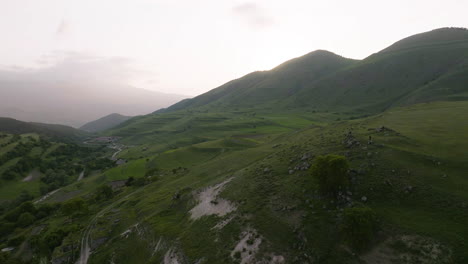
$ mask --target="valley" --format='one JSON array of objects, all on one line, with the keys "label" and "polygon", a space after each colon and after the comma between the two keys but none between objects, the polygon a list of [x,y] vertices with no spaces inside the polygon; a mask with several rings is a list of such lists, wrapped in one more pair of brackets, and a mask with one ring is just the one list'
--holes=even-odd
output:
[{"label": "valley", "polygon": [[[83,264],[106,263],[198,263],[466,263],[468,259],[468,150],[468,80],[468,31],[464,29],[443,28],[410,37],[360,61],[347,59],[326,51],[316,51],[284,63],[270,71],[251,73],[194,98],[185,100],[150,114],[120,120],[111,126],[93,133],[58,127],[5,125],[0,135],[0,250],[0,263],[76,263]],[[98,120],[90,123],[96,128],[102,127]]]}]

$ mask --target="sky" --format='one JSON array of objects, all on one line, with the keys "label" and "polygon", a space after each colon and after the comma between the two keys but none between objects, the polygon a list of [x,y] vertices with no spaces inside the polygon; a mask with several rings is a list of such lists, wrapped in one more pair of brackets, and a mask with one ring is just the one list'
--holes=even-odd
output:
[{"label": "sky", "polygon": [[268,70],[287,60],[318,49],[325,49],[348,58],[361,59],[381,50],[404,37],[442,27],[468,27],[468,0],[397,0],[387,1],[365,0],[287,1],[265,0],[239,1],[233,0],[0,0],[0,68],[5,74],[0,74],[0,79],[16,72],[49,72],[48,78],[95,79],[99,82],[113,82],[161,92],[195,96],[255,70]]}]

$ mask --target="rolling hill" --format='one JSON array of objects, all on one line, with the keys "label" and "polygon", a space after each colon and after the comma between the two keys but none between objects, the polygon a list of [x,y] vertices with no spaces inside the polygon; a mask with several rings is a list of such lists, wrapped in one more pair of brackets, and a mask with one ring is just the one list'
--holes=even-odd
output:
[{"label": "rolling hill", "polygon": [[117,113],[113,113],[113,114],[108,115],[98,119],[94,121],[89,122],[79,128],[81,130],[89,132],[98,132],[106,130],[114,127],[122,123],[131,118],[133,118],[131,116],[127,116],[121,115]]},{"label": "rolling hill", "polygon": [[391,107],[440,100],[456,100],[465,99],[468,92],[466,84],[468,73],[468,30],[457,28],[443,28],[412,36],[397,42],[389,47],[360,61],[347,59],[326,51],[316,51],[287,62],[269,71],[252,73],[191,99],[185,100],[158,112],[170,112],[182,109],[200,109],[205,111],[232,110],[237,108],[273,111],[296,109],[310,109],[318,111],[352,112],[358,114],[375,113]]},{"label": "rolling hill", "polygon": [[406,38],[361,61],[350,60],[326,51],[316,51],[284,63],[270,71],[252,73],[191,99],[187,99],[152,114],[133,119],[106,132],[108,135],[123,136],[126,141],[144,142],[151,139],[154,143],[161,142],[161,147],[170,148],[182,145],[188,142],[197,142],[209,140],[215,125],[217,129],[253,133],[260,133],[260,127],[266,124],[283,130],[294,129],[283,124],[278,117],[295,116],[302,120],[304,124],[314,124],[371,115],[399,106],[406,106],[418,103],[446,100],[466,100],[468,91],[468,30],[456,28],[442,28]]},{"label": "rolling hill", "polygon": [[60,141],[76,141],[82,139],[88,135],[86,132],[67,126],[63,125],[53,124],[47,124],[31,122],[25,122],[10,118],[0,117],[0,131],[2,132],[14,134],[19,134],[34,133]]},{"label": "rolling hill", "polygon": [[466,99],[467,88],[466,84],[468,69],[468,30],[444,28],[420,34],[404,39],[340,72],[328,77],[318,83],[309,85],[308,87],[289,99],[288,106],[295,105],[311,106],[332,111],[357,111],[375,113],[392,107],[439,100],[451,100]]},{"label": "rolling hill", "polygon": [[231,81],[219,87],[192,99],[188,99],[178,103],[160,112],[164,112],[173,111],[186,108],[197,108],[197,107],[209,109],[217,108],[221,109],[246,108],[264,108],[269,104],[273,104],[278,102],[295,94],[309,84],[314,83],[338,71],[351,65],[356,62],[355,60],[347,59],[327,51],[319,50],[310,53],[301,57],[290,60],[269,71],[251,73],[239,79]]}]

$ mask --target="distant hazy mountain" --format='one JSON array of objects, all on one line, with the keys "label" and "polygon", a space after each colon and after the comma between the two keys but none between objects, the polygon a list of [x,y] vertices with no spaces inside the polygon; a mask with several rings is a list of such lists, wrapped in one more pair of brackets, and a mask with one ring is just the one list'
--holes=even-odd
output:
[{"label": "distant hazy mountain", "polygon": [[36,133],[40,135],[60,141],[75,141],[84,137],[87,136],[87,133],[69,126],[53,124],[47,124],[31,122],[25,122],[21,121],[11,118],[0,117],[0,132],[15,134]]},{"label": "distant hazy mountain", "polygon": [[122,123],[131,118],[131,116],[127,116],[121,115],[117,113],[114,113],[98,119],[94,121],[89,122],[84,125],[80,127],[80,129],[89,132],[98,132],[106,130],[114,127]]},{"label": "distant hazy mountain", "polygon": [[111,113],[117,112],[125,115],[132,116],[150,113],[160,108],[169,106],[187,97],[182,95],[168,94],[136,88],[130,86],[103,84],[95,82],[81,81],[75,82],[36,77],[34,73],[20,72],[0,71],[0,116],[5,116],[27,121],[64,124],[76,127],[80,127],[90,120],[94,120]]}]

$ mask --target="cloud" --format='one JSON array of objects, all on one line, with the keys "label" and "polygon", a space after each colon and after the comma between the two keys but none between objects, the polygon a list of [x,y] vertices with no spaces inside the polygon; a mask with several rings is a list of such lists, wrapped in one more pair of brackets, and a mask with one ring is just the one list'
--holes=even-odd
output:
[{"label": "cloud", "polygon": [[69,83],[94,86],[98,84],[130,84],[134,79],[143,78],[148,78],[148,76],[153,76],[151,72],[140,70],[136,68],[136,61],[125,57],[109,57],[95,56],[91,54],[66,51],[55,51],[42,56],[36,61],[36,67],[19,67],[13,66],[0,68],[0,79],[20,79],[32,81]]},{"label": "cloud", "polygon": [[62,19],[59,24],[55,32],[55,35],[58,37],[64,37],[70,34],[71,30],[71,26],[69,22],[64,19]]},{"label": "cloud", "polygon": [[274,19],[267,15],[266,13],[260,6],[253,2],[248,2],[232,7],[232,12],[237,16],[241,18],[250,26],[254,28],[265,28],[271,26],[275,23]]},{"label": "cloud", "polygon": [[[8,116],[27,121],[68,124],[76,126],[114,112],[126,115],[138,115],[152,112],[162,107],[166,107],[186,97],[185,96],[171,95],[136,88],[132,83],[139,78],[144,84],[148,80],[152,81],[150,86],[157,86],[157,78],[148,71],[139,70],[136,61],[125,57],[110,57],[96,56],[86,53],[63,51],[56,51],[40,57],[39,62],[32,67],[18,67],[12,66],[0,68],[0,116]],[[10,112],[12,108],[20,109],[21,111]]]}]

